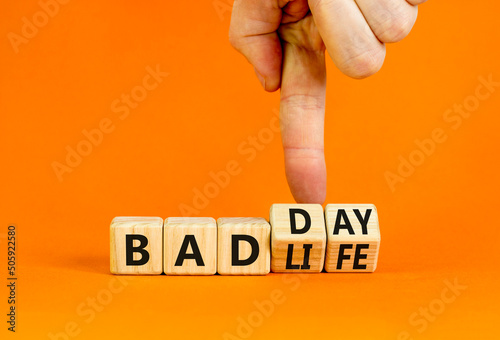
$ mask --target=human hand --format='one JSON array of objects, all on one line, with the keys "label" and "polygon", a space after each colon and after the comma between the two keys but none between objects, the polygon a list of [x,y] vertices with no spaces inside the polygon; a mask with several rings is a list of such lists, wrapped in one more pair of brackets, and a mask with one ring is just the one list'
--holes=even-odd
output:
[{"label": "human hand", "polygon": [[281,88],[280,117],[287,180],[295,200],[300,203],[323,203],[326,197],[326,168],[324,154],[324,123],[326,84],[325,47],[336,66],[346,75],[360,79],[376,73],[382,66],[385,56],[385,43],[393,43],[402,39],[411,31],[417,16],[417,6],[427,0],[240,0],[234,0],[229,37],[231,43],[254,67],[256,74],[265,90],[271,92]]}]

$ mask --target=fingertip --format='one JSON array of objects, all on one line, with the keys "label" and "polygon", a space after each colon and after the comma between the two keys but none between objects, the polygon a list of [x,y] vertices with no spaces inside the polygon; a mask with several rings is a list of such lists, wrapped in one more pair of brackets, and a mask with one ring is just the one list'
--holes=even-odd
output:
[{"label": "fingertip", "polygon": [[293,195],[296,202],[300,204],[318,204],[323,205],[326,199],[326,190],[323,190],[323,192],[317,191],[319,192],[310,192],[309,194],[303,193],[299,193],[295,195]]},{"label": "fingertip", "polygon": [[254,66],[254,70],[256,75],[264,90],[268,92],[273,92],[279,89],[280,87],[281,79],[280,75],[273,75],[265,76],[261,73]]},{"label": "fingertip", "polygon": [[366,51],[354,57],[338,63],[338,67],[341,72],[346,75],[352,78],[357,79],[363,79],[373,75],[379,71],[382,67],[385,59],[386,50],[384,45],[380,45],[372,51]]},{"label": "fingertip", "polygon": [[287,180],[292,194],[297,203],[314,203],[323,204],[326,199],[326,181],[327,177],[326,172],[326,166],[323,155],[319,155],[316,157],[304,157],[297,153],[303,153],[303,150],[287,150],[285,156],[285,167]]},{"label": "fingertip", "polygon": [[277,91],[280,87],[281,83],[281,81],[280,77],[269,77],[271,78],[266,78],[264,89],[268,92],[273,92]]}]

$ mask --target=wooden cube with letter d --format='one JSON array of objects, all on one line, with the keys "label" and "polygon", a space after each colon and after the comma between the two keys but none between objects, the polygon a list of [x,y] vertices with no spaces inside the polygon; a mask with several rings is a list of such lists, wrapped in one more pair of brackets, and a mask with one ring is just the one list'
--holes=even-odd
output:
[{"label": "wooden cube with letter d", "polygon": [[270,212],[271,234],[271,270],[274,272],[321,272],[324,264],[326,244],[326,235],[324,215],[322,206],[318,204],[272,204]]},{"label": "wooden cube with letter d", "polygon": [[222,275],[265,275],[269,273],[270,269],[270,226],[266,219],[262,218],[255,218],[235,217],[233,218],[219,218],[217,222],[218,228],[218,273]]}]

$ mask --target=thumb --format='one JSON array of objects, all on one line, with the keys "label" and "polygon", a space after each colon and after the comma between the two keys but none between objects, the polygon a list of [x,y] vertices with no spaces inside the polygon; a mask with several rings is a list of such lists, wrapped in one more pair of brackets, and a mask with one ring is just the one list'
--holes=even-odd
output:
[{"label": "thumb", "polygon": [[265,90],[272,92],[277,90],[280,85],[281,67],[282,53],[280,40],[276,31],[280,24],[282,16],[282,12],[280,8],[272,5],[272,1],[264,0],[235,0],[232,13],[229,35],[230,42],[234,48],[244,55],[249,62],[254,66],[255,72]]},{"label": "thumb", "polygon": [[[326,82],[325,54],[323,44],[320,39],[314,42],[316,46],[320,44],[321,48],[310,48],[284,41],[283,46],[283,60],[280,111],[280,120],[285,160],[285,167],[287,180],[292,193],[296,201],[300,203],[323,203],[326,198],[326,167],[324,155],[324,125]],[[280,32],[281,37],[286,37],[287,32]]]}]

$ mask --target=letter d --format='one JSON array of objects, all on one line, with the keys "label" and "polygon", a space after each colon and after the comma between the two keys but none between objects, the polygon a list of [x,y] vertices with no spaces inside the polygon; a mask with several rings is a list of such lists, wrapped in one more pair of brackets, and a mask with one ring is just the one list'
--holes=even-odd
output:
[{"label": "letter d", "polygon": [[222,188],[224,188],[228,186],[230,182],[230,176],[227,172],[223,171],[219,171],[217,174],[213,172],[210,172],[210,177]]},{"label": "letter d", "polygon": [[[291,231],[292,234],[303,234],[305,233],[310,229],[311,225],[311,220],[310,216],[306,210],[300,209],[290,209],[289,212]],[[301,229],[297,229],[295,214],[299,214],[303,216],[305,220],[305,225]]]},{"label": "letter d", "polygon": [[38,32],[38,28],[25,17],[23,17],[22,20],[24,24],[22,27],[21,32],[24,37],[28,39],[30,39],[36,36]]},{"label": "letter d", "polygon": [[85,129],[82,132],[83,135],[95,146],[97,146],[101,144],[103,139],[103,134],[100,130],[96,129],[92,129],[90,132]]},{"label": "letter d", "polygon": [[424,152],[427,156],[430,156],[435,150],[435,144],[433,140],[429,139],[424,139],[423,141],[419,141],[417,138],[415,141],[415,143],[420,150]]},{"label": "letter d", "polygon": [[398,167],[398,171],[399,175],[403,177],[407,177],[411,176],[414,172],[415,169],[414,168],[408,161],[401,156],[399,156],[400,163]]},{"label": "letter d", "polygon": [[66,149],[68,152],[67,156],[66,157],[66,164],[70,167],[74,168],[81,164],[82,160],[82,158],[74,149],[69,146],[67,146]]},{"label": "letter d", "polygon": [[255,301],[254,304],[256,307],[264,316],[269,317],[271,316],[274,311],[275,308],[273,303],[269,300],[263,300],[263,301],[259,303],[260,302]]}]

